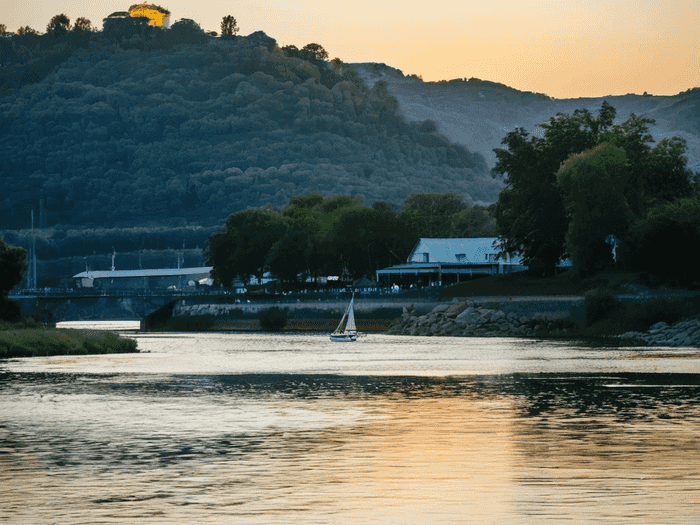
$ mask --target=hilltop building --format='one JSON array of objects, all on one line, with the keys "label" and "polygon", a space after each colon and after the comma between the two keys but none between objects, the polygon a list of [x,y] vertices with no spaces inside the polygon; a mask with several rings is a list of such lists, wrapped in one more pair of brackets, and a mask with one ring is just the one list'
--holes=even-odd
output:
[{"label": "hilltop building", "polygon": [[168,28],[170,24],[170,11],[159,6],[148,4],[137,4],[130,7],[128,11],[118,11],[111,14],[103,20],[103,33],[108,36],[118,40],[138,35],[144,38],[149,38],[153,36],[153,32],[163,28]]},{"label": "hilltop building", "polygon": [[132,17],[145,17],[149,19],[149,25],[166,28],[168,28],[170,24],[170,12],[166,9],[156,5],[143,3],[144,4],[138,4],[132,5],[129,9],[129,15]]}]

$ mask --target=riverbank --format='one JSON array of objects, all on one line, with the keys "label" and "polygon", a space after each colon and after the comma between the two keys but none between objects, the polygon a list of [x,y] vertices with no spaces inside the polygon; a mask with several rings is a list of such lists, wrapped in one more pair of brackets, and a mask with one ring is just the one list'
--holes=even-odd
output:
[{"label": "riverbank", "polygon": [[135,353],[139,351],[136,342],[130,339],[125,339],[112,332],[70,329],[61,329],[37,326],[28,326],[22,323],[0,325],[0,359],[42,356]]},{"label": "riverbank", "polygon": [[[257,301],[229,304],[193,304],[188,300],[173,301],[146,317],[142,323],[142,329],[161,331],[241,331],[246,332],[265,331],[265,319],[272,314],[281,318],[280,329],[299,331],[332,331],[337,325],[349,303],[349,297],[347,300],[309,301]],[[379,298],[356,297],[354,305],[356,326],[358,330],[365,332],[384,332],[396,318],[400,316],[406,306],[413,304],[415,309],[428,313],[438,302],[432,299],[418,300],[414,298],[405,300],[388,297]]]},{"label": "riverbank", "polygon": [[[472,301],[461,301],[456,299],[449,303],[440,304],[427,313],[422,313],[410,307],[405,308],[400,318],[391,325],[386,333],[392,335],[471,337],[529,337],[552,338],[585,338],[608,339],[618,344],[628,344],[645,346],[700,347],[700,318],[687,318],[671,323],[660,321],[644,331],[629,331],[622,334],[606,333],[600,329],[600,325],[596,319],[591,324],[585,321],[590,318],[590,312],[586,311],[581,312],[581,321],[575,322],[571,316],[544,313],[546,306],[529,316],[503,311],[507,308],[492,307]],[[581,306],[585,310],[586,306],[581,299]],[[619,311],[609,312],[618,316]],[[548,302],[543,299],[543,306]]]}]

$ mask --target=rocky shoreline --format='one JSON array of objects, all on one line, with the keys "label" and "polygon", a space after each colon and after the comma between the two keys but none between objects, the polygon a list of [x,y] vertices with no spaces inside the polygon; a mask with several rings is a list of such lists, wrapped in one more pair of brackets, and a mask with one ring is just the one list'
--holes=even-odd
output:
[{"label": "rocky shoreline", "polygon": [[696,319],[688,319],[669,325],[663,321],[655,324],[646,332],[628,332],[617,336],[621,339],[630,341],[641,345],[652,346],[685,347],[700,347],[700,320]]},{"label": "rocky shoreline", "polygon": [[565,336],[570,334],[573,324],[568,320],[539,313],[531,317],[519,316],[514,313],[506,313],[500,309],[480,306],[471,301],[465,301],[440,304],[427,314],[419,315],[412,307],[404,308],[402,316],[387,330],[387,334],[394,335],[438,336],[518,337],[537,336],[546,333],[555,336]]},{"label": "rocky shoreline", "polygon": [[[422,315],[412,307],[404,308],[401,317],[390,326],[386,333],[392,335],[435,336],[446,336],[461,337],[465,336],[488,337],[564,337],[577,335],[573,321],[539,313],[532,316],[519,316],[514,313],[506,313],[501,309],[478,305],[471,301],[456,301],[438,305],[430,312]],[[629,343],[652,346],[678,346],[700,347],[700,319],[683,320],[671,326],[665,323],[658,323],[651,327],[648,332],[628,332],[617,337]]]}]

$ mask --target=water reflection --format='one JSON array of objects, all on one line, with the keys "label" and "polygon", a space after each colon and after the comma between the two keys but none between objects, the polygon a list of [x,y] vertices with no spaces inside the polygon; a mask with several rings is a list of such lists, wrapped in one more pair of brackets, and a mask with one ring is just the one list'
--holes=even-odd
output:
[{"label": "water reflection", "polygon": [[[0,521],[14,523],[130,523],[134,521],[212,523],[516,523],[693,523],[700,517],[700,460],[695,452],[700,444],[700,374],[574,373],[582,358],[598,350],[585,348],[571,354],[567,367],[558,348],[557,368],[569,368],[569,372],[521,372],[451,375],[395,375],[335,373],[193,373],[185,365],[195,359],[173,338],[151,355],[132,358],[114,367],[97,358],[69,363],[52,360],[8,363],[0,375]],[[369,350],[359,347],[332,357],[356,369],[362,360],[376,364],[398,348],[392,346]],[[448,345],[441,353],[422,346],[423,368],[444,370],[460,347]],[[507,348],[482,346],[480,360],[471,358],[473,368],[502,367]],[[312,368],[325,346],[306,349],[294,342],[301,368]],[[257,342],[254,352],[274,352],[284,363],[292,363],[273,342]],[[415,363],[415,348],[398,353],[396,362]],[[209,370],[216,349],[203,348],[199,356]],[[139,359],[171,359],[167,366],[146,367]],[[521,354],[528,362],[535,361],[528,349]],[[613,366],[623,370],[628,364],[618,360]]]}]

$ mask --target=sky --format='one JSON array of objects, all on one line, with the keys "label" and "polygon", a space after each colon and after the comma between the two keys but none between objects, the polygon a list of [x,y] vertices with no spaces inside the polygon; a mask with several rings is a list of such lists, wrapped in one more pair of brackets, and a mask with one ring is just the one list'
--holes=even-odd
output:
[{"label": "sky", "polygon": [[[182,17],[195,20],[206,30],[220,31],[221,19],[227,15],[235,16],[242,36],[260,30],[277,40],[280,46],[291,44],[301,47],[312,42],[321,44],[332,58],[338,57],[345,62],[380,62],[431,81],[473,77],[502,83],[520,90],[544,93],[557,99],[629,94],[672,95],[700,85],[700,0],[490,0],[478,2],[459,0],[267,0],[195,0],[161,0],[154,3],[171,10],[171,23]],[[135,0],[5,0],[0,7],[0,21],[11,32],[24,24],[43,32],[52,16],[63,12],[73,21],[79,17],[88,18],[100,29],[104,18],[113,12],[127,10]]]}]

